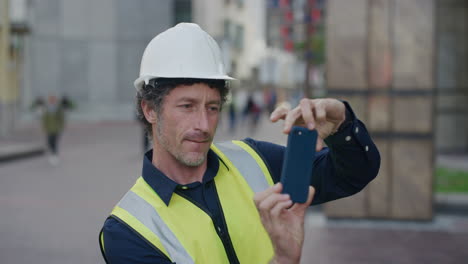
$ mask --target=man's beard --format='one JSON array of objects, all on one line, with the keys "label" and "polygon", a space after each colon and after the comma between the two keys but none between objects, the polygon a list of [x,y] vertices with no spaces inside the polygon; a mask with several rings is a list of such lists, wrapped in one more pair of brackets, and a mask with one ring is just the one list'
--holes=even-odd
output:
[{"label": "man's beard", "polygon": [[[176,147],[172,146],[171,145],[163,134],[163,120],[160,116],[156,125],[157,131],[156,136],[158,141],[162,148],[171,154],[174,158],[185,166],[194,167],[200,166],[205,161],[207,156],[207,152],[203,153],[200,153],[194,157],[189,153],[185,153],[181,151],[178,151]],[[212,141],[212,137],[208,135],[204,135],[200,136],[207,140]]]}]

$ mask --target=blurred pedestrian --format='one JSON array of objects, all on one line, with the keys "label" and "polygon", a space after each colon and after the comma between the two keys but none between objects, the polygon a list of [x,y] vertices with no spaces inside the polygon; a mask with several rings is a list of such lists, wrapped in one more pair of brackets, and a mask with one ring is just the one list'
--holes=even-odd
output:
[{"label": "blurred pedestrian", "polygon": [[266,106],[267,114],[270,115],[273,111],[274,110],[277,103],[277,98],[276,91],[273,89],[268,89],[264,90],[264,105]]},{"label": "blurred pedestrian", "polygon": [[253,94],[249,94],[247,101],[247,103],[244,110],[244,119],[248,120],[249,128],[250,132],[253,133],[255,132],[259,122],[260,117],[261,109],[259,105],[255,100]]},{"label": "blurred pedestrian", "polygon": [[[285,120],[283,132],[288,134],[294,124],[317,130],[320,138],[317,145],[303,146],[318,150],[314,164],[314,170],[307,202],[294,205],[289,196],[281,193],[282,187],[280,180],[285,147],[273,143],[250,139],[212,144],[223,104],[229,91],[228,81],[233,79],[225,73],[219,47],[212,37],[195,24],[181,23],[155,37],[148,45],[143,54],[139,77],[134,83],[137,93],[137,106],[138,112],[153,140],[153,149],[146,153],[143,162],[142,175],[120,201],[105,222],[100,235],[101,250],[107,263],[117,264],[124,263],[288,263],[299,264],[304,236],[304,219],[307,208],[311,203],[318,204],[355,194],[364,188],[377,174],[380,163],[379,154],[364,126],[355,116],[348,103],[333,99],[302,99],[300,105],[292,110],[282,107],[277,108],[271,115],[271,121]],[[325,139],[329,148],[322,148]],[[312,161],[314,157],[303,157]]]},{"label": "blurred pedestrian", "polygon": [[62,132],[64,128],[65,120],[64,106],[60,104],[56,96],[50,95],[47,101],[42,118],[42,122],[43,128],[47,136],[47,141],[50,153],[49,160],[52,165],[57,165],[59,161],[58,155],[59,149],[59,139]]},{"label": "blurred pedestrian", "polygon": [[37,109],[41,116],[41,121],[43,130],[46,136],[46,140],[48,149],[49,157],[48,156],[49,163],[55,166],[59,164],[59,140],[65,126],[65,111],[74,107],[73,103],[68,97],[64,97],[60,100],[54,95],[49,95],[46,102],[40,97],[35,100],[32,105],[32,109]]}]

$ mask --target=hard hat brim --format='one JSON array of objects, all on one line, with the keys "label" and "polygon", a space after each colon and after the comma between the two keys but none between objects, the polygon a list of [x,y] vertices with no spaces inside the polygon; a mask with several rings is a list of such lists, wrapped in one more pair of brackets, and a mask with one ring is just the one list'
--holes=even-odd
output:
[{"label": "hard hat brim", "polygon": [[145,84],[148,84],[151,79],[160,78],[184,78],[205,79],[227,80],[225,81],[233,80],[238,80],[234,78],[227,75],[222,75],[206,76],[200,77],[202,76],[160,76],[146,75],[138,78],[134,81],[134,86],[138,92],[139,91],[141,90]]}]

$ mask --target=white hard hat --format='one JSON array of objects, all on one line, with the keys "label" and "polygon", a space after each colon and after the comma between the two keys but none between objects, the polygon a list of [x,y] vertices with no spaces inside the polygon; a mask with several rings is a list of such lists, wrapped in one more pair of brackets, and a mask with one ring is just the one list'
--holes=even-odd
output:
[{"label": "white hard hat", "polygon": [[152,39],[144,51],[141,62],[139,78],[135,80],[134,85],[138,91],[153,78],[185,78],[234,80],[235,79],[227,75],[222,60],[220,48],[213,38],[196,24],[190,23],[180,23],[175,26],[161,33]]}]

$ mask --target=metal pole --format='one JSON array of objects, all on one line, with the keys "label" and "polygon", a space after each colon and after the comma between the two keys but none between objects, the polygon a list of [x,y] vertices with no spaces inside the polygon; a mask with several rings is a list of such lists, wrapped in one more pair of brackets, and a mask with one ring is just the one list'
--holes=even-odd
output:
[{"label": "metal pole", "polygon": [[1,111],[0,128],[0,132],[2,136],[6,136],[9,129],[8,118],[9,113],[8,109],[9,85],[8,75],[9,55],[9,39],[10,29],[9,4],[9,0],[2,0],[1,13],[1,19],[0,60],[0,101]]}]

